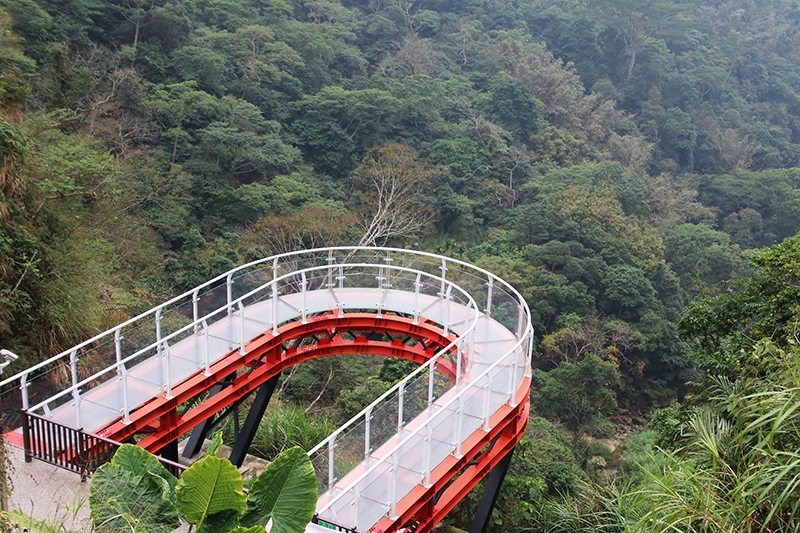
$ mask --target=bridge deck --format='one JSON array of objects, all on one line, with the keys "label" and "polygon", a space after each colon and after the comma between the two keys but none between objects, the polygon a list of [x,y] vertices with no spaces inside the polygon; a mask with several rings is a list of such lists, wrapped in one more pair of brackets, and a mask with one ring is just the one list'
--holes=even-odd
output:
[{"label": "bridge deck", "polygon": [[[491,315],[477,311],[473,298],[451,299],[450,288],[466,296],[466,291],[449,281],[423,273],[442,287],[441,292],[429,285],[420,290],[418,273],[416,290],[373,287],[336,287],[313,290],[300,290],[274,298],[271,290],[263,290],[261,301],[235,306],[228,294],[228,314],[224,310],[214,322],[195,322],[194,328],[131,363],[118,363],[94,382],[87,383],[70,399],[62,394],[55,400],[40,402],[31,412],[66,426],[102,435],[104,430],[155,399],[169,395],[170,391],[262,336],[271,337],[281,324],[305,320],[321,313],[374,313],[377,320],[390,311],[440,326],[446,334],[461,338],[456,357],[462,366],[456,383],[438,384],[434,395],[432,368],[405,385],[407,416],[396,415],[395,428],[370,448],[369,409],[363,420],[367,434],[360,454],[338,449],[348,432],[364,435],[364,427],[340,428],[310,453],[317,469],[330,468],[317,505],[318,518],[348,528],[366,532],[380,522],[398,519],[399,501],[420,487],[428,490],[433,482],[432,474],[437,468],[461,458],[462,444],[479,442],[484,446],[500,435],[488,424],[493,415],[511,416],[518,402],[527,402],[530,370],[529,354],[531,335],[529,313],[521,297],[506,284],[497,290],[504,296]],[[403,411],[403,387],[397,399],[375,406]],[[487,308],[492,304],[492,283],[505,284],[488,274]],[[484,470],[463,478],[471,487],[485,474]],[[512,432],[517,440],[521,432],[519,424]],[[393,268],[378,263],[376,269]],[[444,295],[445,283],[451,286]]]}]

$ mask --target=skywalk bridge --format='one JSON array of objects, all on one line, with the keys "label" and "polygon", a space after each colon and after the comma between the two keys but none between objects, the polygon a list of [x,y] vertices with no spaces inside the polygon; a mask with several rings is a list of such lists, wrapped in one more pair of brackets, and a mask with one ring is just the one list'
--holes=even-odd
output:
[{"label": "skywalk bridge", "polygon": [[119,442],[132,442],[160,456],[178,471],[177,441],[187,435],[184,454],[193,455],[215,423],[249,397],[249,411],[231,452],[231,461],[240,466],[280,376],[288,367],[321,357],[354,354],[403,358],[420,366],[308,452],[318,476],[320,494],[315,522],[349,532],[429,531],[486,475],[488,479],[471,530],[484,530],[513,450],[522,435],[528,419],[533,334],[528,306],[512,286],[487,271],[464,262],[433,254],[394,248],[337,247],[294,252],[258,260],[236,268],[0,383],[3,413],[20,413],[8,440],[24,448],[27,461],[35,458],[86,474],[108,459]]}]

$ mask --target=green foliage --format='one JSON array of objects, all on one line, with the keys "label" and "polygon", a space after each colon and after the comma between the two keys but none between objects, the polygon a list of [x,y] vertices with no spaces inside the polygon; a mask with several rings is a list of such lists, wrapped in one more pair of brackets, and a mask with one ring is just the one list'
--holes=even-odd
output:
[{"label": "green foliage", "polygon": [[[216,434],[209,449],[210,453],[189,467],[177,481],[155,457],[142,449],[132,445],[122,445],[110,463],[100,467],[93,476],[90,494],[91,519],[97,531],[173,531],[180,523],[179,516],[194,527],[195,531],[245,533],[263,530],[268,521],[272,521],[272,530],[287,533],[300,533],[311,520],[316,504],[316,478],[313,467],[304,450],[292,447],[279,455],[252,483],[248,495],[243,492],[244,482],[237,468],[227,460],[214,456],[221,443],[221,436]],[[8,520],[19,520],[21,515],[9,515]]]},{"label": "green foliage", "polygon": [[133,445],[122,445],[110,463],[101,466],[93,475],[89,499],[92,521],[96,531],[170,532],[179,525],[178,515],[173,503],[176,480],[151,454]]},{"label": "green foliage", "polygon": [[601,435],[608,432],[609,427],[608,416],[615,413],[617,406],[615,391],[620,376],[616,367],[594,355],[589,355],[576,364],[566,363],[549,372],[535,371],[532,402],[537,410],[545,417],[559,421],[574,434],[582,434]]},{"label": "green foliage", "polygon": [[303,530],[313,517],[316,504],[316,478],[312,464],[303,449],[295,447],[287,450],[281,454],[270,464],[268,468],[250,487],[246,511],[241,520],[243,525],[251,526],[272,521],[271,531],[278,533],[292,533]]},{"label": "green foliage", "polygon": [[[334,425],[326,418],[305,413],[303,409],[295,405],[280,404],[269,409],[259,425],[250,448],[250,453],[269,460],[273,459],[283,451],[294,446],[309,450],[335,429]],[[364,404],[359,409],[363,408]]]},{"label": "green foliage", "polygon": [[214,531],[224,517],[241,514],[248,497],[243,493],[243,480],[236,467],[226,460],[208,454],[189,468],[180,478],[175,490],[175,507],[187,522],[196,526],[198,531]]},{"label": "green foliage", "polygon": [[796,330],[798,319],[798,288],[795,282],[800,264],[800,236],[795,236],[751,256],[752,276],[742,281],[740,290],[734,293],[696,300],[689,307],[680,324],[681,334],[695,343],[694,355],[697,367],[709,375],[723,375],[734,379],[742,375],[769,375],[780,371],[782,362],[796,345]]}]

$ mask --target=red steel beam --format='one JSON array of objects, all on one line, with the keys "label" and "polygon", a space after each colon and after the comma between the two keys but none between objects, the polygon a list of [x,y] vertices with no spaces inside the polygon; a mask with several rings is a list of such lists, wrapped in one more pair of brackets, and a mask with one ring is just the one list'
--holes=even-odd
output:
[{"label": "red steel beam", "polygon": [[[530,405],[530,378],[525,378],[515,395],[516,407],[504,405],[490,417],[490,431],[486,432],[480,428],[467,438],[462,445],[463,456],[458,458],[451,454],[431,471],[431,487],[418,485],[397,504],[398,516],[393,519],[384,516],[368,533],[392,533],[410,522],[418,524],[415,531],[422,533],[428,532],[447,515],[510,450],[514,448],[524,434],[527,424]],[[488,452],[483,449],[492,444]],[[440,495],[437,501],[436,494]]]},{"label": "red steel beam", "polygon": [[[295,364],[322,357],[346,354],[361,354],[397,357],[421,364],[431,358],[435,352],[455,339],[454,335],[445,336],[440,328],[430,323],[414,324],[411,319],[393,315],[378,316],[368,313],[349,313],[342,316],[327,314],[310,318],[307,323],[293,322],[281,327],[277,336],[266,333],[250,342],[246,347],[246,355],[240,355],[237,349],[210,367],[210,377],[200,372],[172,389],[173,398],[158,397],[131,413],[129,425],[118,421],[98,433],[114,440],[123,441],[146,430],[151,434],[137,444],[152,451],[176,438],[250,393],[279,372]],[[234,384],[186,412],[175,422],[165,422],[164,415],[193,398],[207,391],[221,379],[245,367],[253,368],[251,372],[239,377]],[[350,341],[342,338],[341,333],[351,331],[371,331],[409,336],[418,340],[427,340],[427,346],[420,343],[412,347],[399,342],[371,341],[362,336]],[[331,331],[339,333],[332,340],[324,339],[316,344],[290,349],[284,353],[283,344],[289,341]],[[446,375],[454,376],[454,364],[442,360],[436,367]]]}]

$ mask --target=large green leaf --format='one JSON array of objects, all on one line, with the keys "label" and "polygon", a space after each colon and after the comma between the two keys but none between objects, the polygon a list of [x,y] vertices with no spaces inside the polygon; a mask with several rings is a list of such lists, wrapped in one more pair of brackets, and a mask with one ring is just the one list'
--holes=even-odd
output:
[{"label": "large green leaf", "polygon": [[164,487],[169,484],[158,475],[147,472],[135,473],[111,463],[99,467],[92,477],[89,497],[90,513],[96,531],[119,533],[125,531],[148,533],[167,533],[178,527],[180,523],[178,515],[171,498],[171,493]]},{"label": "large green leaf", "polygon": [[228,460],[212,456],[207,456],[197,462],[184,472],[178,481],[176,489],[176,506],[178,510],[189,523],[197,525],[199,530],[210,516],[227,511],[241,512],[244,508],[247,497],[244,493],[242,476],[236,467]]},{"label": "large green leaf", "polygon": [[265,525],[272,518],[271,533],[301,533],[313,517],[317,499],[317,483],[313,466],[305,451],[298,447],[293,447],[281,453],[254,482],[249,493],[246,511],[240,522],[244,526]]},{"label": "large green leaf", "polygon": [[167,481],[172,489],[176,486],[177,480],[159,461],[155,456],[142,448],[129,444],[123,444],[116,452],[110,463],[124,469],[134,474],[143,475],[147,472],[155,475]]}]

